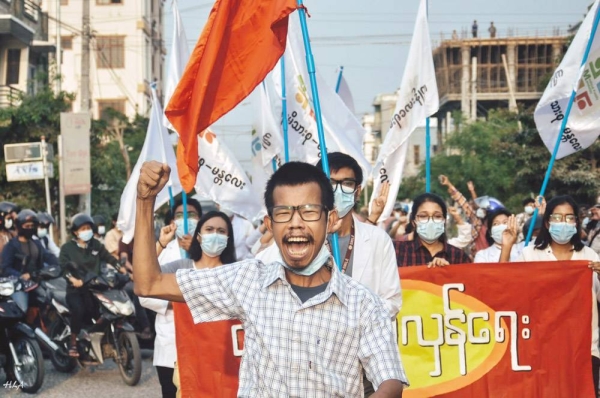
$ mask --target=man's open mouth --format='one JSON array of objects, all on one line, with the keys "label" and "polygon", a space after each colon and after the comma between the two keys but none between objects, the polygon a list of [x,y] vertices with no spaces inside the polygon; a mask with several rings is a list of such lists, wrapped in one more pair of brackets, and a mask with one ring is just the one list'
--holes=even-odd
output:
[{"label": "man's open mouth", "polygon": [[295,258],[301,258],[305,256],[308,252],[310,248],[311,244],[311,240],[309,238],[302,236],[293,236],[285,239],[284,241],[286,250],[290,257]]}]

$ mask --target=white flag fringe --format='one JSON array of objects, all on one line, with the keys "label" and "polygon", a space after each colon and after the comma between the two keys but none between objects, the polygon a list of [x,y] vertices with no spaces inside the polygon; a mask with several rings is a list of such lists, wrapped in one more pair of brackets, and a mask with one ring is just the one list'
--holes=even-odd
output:
[{"label": "white flag fringe", "polygon": [[200,167],[195,186],[196,193],[202,197],[209,199],[249,220],[254,219],[260,212],[262,205],[262,200],[255,191],[245,171],[231,152],[224,143],[220,142],[216,134],[207,129],[198,135],[198,149],[200,156],[199,163]]},{"label": "white flag fringe", "polygon": [[[550,152],[553,153],[560,130],[572,92],[576,89],[576,97],[557,153],[556,160],[585,149],[594,143],[600,133],[598,122],[600,118],[600,29],[596,31],[595,36],[591,38],[592,29],[600,1],[596,0],[579,29],[562,61],[556,70],[534,112],[535,123],[542,140]],[[581,65],[586,48],[590,39],[592,43],[588,59],[582,69]]]},{"label": "white flag fringe", "polygon": [[[190,55],[187,39],[178,8],[177,0],[173,0],[172,4],[173,22],[173,35],[171,48],[171,52],[169,56],[168,69],[165,85],[165,108],[168,104],[174,91],[180,80],[189,59]],[[163,114],[163,124],[169,129],[174,130],[169,120]]]},{"label": "white flag fringe", "polygon": [[153,160],[168,164],[171,169],[171,173],[169,182],[161,191],[157,196],[155,204],[155,210],[169,201],[170,196],[168,190],[169,185],[172,189],[173,197],[183,191],[179,181],[175,153],[170,141],[168,130],[162,123],[163,110],[158,99],[155,89],[152,89],[152,108],[147,132],[141,152],[134,168],[121,196],[119,213],[118,215],[117,226],[123,233],[123,243],[130,243],[133,238],[135,225],[137,186],[142,164],[147,161]]},{"label": "white flag fringe", "polygon": [[408,57],[400,87],[396,106],[390,128],[380,149],[379,155],[373,170],[374,189],[371,198],[371,203],[378,196],[382,183],[388,180],[391,185],[385,208],[380,218],[380,222],[388,217],[392,212],[402,177],[407,147],[408,139],[418,126],[424,122],[426,118],[436,113],[439,108],[439,98],[435,74],[427,17],[427,0],[421,0]]}]

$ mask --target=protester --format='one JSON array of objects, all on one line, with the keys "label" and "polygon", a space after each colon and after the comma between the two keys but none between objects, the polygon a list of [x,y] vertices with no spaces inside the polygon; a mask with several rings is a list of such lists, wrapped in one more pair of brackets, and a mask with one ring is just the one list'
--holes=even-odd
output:
[{"label": "protester", "polygon": [[398,267],[407,266],[426,265],[430,267],[436,267],[454,264],[470,263],[471,259],[465,252],[447,243],[445,228],[447,213],[446,205],[442,198],[432,193],[424,193],[414,199],[413,206],[409,221],[415,232],[413,241],[394,241]]},{"label": "protester", "polygon": [[450,206],[452,207],[448,207],[448,212],[452,217],[456,225],[457,229],[457,236],[452,238],[448,239],[448,244],[463,250],[467,253],[470,251],[469,246],[472,242],[472,227],[469,223],[465,222],[459,212],[460,211],[458,207],[454,207]]},{"label": "protester", "polygon": [[[72,240],[64,244],[61,248],[59,262],[63,269],[64,275],[68,282],[66,298],[71,317],[71,339],[68,353],[70,357],[79,357],[76,340],[85,322],[98,317],[98,309],[94,302],[92,294],[83,284],[83,276],[87,274],[101,275],[101,262],[107,263],[124,273],[117,259],[97,240],[93,236],[94,221],[91,217],[81,212],[73,216],[70,229],[73,236]],[[81,271],[78,276],[72,274],[67,270],[69,263],[74,263]]]},{"label": "protester", "polygon": [[94,222],[94,238],[95,238],[99,241],[104,244],[104,240],[106,233],[106,220],[104,216],[100,215],[96,215],[92,217],[92,218]]},{"label": "protester", "polygon": [[175,240],[171,235],[171,240],[167,241],[166,245],[159,239],[157,244],[161,245],[163,250],[160,254],[169,258],[173,261],[176,259],[181,259],[188,258],[188,252],[193,241],[192,235],[202,214],[202,208],[199,202],[192,198],[187,198],[187,215],[188,219],[187,226],[187,234],[185,233],[184,224],[183,199],[178,199],[174,204],[173,209],[173,213],[169,213],[165,219],[165,225],[175,224]]},{"label": "protester", "polygon": [[5,245],[14,237],[11,232],[14,227],[14,223],[12,214],[13,210],[17,208],[17,205],[11,202],[0,202],[0,264],[2,259],[1,254]]},{"label": "protester", "polygon": [[492,21],[488,30],[490,35],[490,38],[495,38],[496,36],[497,30],[495,26],[494,27],[494,22]]},{"label": "protester", "polygon": [[[600,271],[600,256],[590,248],[584,245],[580,238],[581,226],[581,221],[578,216],[579,208],[573,198],[567,195],[553,197],[546,205],[541,228],[534,245],[531,244],[524,248],[518,261],[553,261],[586,260],[590,261],[590,267],[596,271]],[[594,391],[598,392],[600,365],[598,314],[597,304],[600,297],[600,281],[595,274],[593,278],[592,329],[592,342],[591,346],[592,362],[592,371],[595,389]],[[502,250],[501,261],[508,261],[510,247],[517,241],[517,232],[516,227],[506,230],[507,244]]]},{"label": "protester", "polygon": [[35,237],[34,235],[34,239],[39,239],[45,249],[52,253],[57,259],[60,253],[60,248],[56,244],[51,238],[49,234],[52,226],[55,222],[54,218],[49,214],[45,212],[38,212],[37,217],[39,222],[37,232]]},{"label": "protester", "polygon": [[[517,229],[515,216],[503,207],[490,213],[487,218],[487,227],[486,238],[490,246],[483,250],[478,251],[475,256],[474,261],[476,263],[495,263],[499,262],[503,244],[505,244],[503,240],[504,232],[507,228]],[[516,261],[519,253],[514,245],[510,253],[510,261]]]},{"label": "protester", "polygon": [[250,250],[262,234],[256,232],[254,227],[251,222],[236,214],[231,210],[225,207],[220,207],[221,211],[230,217],[233,228],[233,233],[235,237],[236,257],[240,260],[254,258]]},{"label": "protester", "polygon": [[[230,218],[226,214],[216,211],[212,211],[202,216],[192,236],[194,237],[190,247],[190,259],[178,259],[161,263],[162,272],[173,273],[180,269],[186,269],[193,268],[197,269],[212,268],[235,262],[235,249]],[[174,317],[172,306],[169,301],[151,298],[141,298],[140,301],[143,306],[157,313],[155,323],[156,334],[153,364],[156,368],[161,386],[163,398],[175,398],[177,390],[173,382],[174,367],[177,360]],[[168,226],[162,230],[160,239],[169,239],[168,235],[174,233]]]},{"label": "protester", "polygon": [[530,197],[526,197],[522,202],[523,208],[523,212],[516,215],[517,228],[519,232],[519,241],[523,240],[525,236],[523,235],[522,230],[523,232],[523,227],[527,221],[531,218],[535,210],[535,200]]},{"label": "protester", "polygon": [[[17,237],[12,238],[4,247],[2,253],[2,262],[0,268],[0,275],[7,276],[15,276],[25,281],[34,280],[42,269],[44,268],[44,264],[53,265],[58,265],[57,258],[43,247],[40,241],[33,239],[38,227],[38,221],[37,214],[29,209],[24,209],[19,212],[16,220]],[[26,291],[17,291],[11,296],[23,311],[26,313],[29,305],[29,293]]]},{"label": "protester", "polygon": [[282,261],[265,264],[255,259],[214,268],[195,270],[179,270],[176,275],[161,273],[152,242],[153,209],[156,196],[169,180],[169,166],[155,162],[146,162],[141,168],[137,197],[134,272],[137,293],[144,296],[187,302],[195,322],[240,319],[243,323],[246,342],[240,369],[238,396],[363,396],[362,369],[377,390],[373,397],[401,397],[403,385],[406,381],[388,312],[383,301],[368,289],[340,272],[332,262],[330,252],[324,244],[328,232],[337,231],[339,224],[331,184],[323,172],[314,166],[298,162],[287,162],[273,174],[266,187],[265,202],[268,214],[263,221],[273,233]]},{"label": "protester", "polygon": [[399,237],[405,234],[408,223],[408,207],[400,202],[396,202],[394,206],[393,216],[395,220],[390,224],[390,228],[388,234],[393,239],[399,239]]},{"label": "protester", "polygon": [[588,224],[589,230],[588,228],[587,236],[588,246],[593,249],[596,253],[600,255],[600,204],[597,204],[591,208],[590,211],[591,216]]},{"label": "protester", "polygon": [[106,234],[104,240],[104,245],[107,251],[116,258],[119,258],[119,254],[118,251],[119,247],[119,243],[123,237],[123,233],[119,230],[117,226],[118,214],[114,213],[111,219],[112,223],[112,227]]}]

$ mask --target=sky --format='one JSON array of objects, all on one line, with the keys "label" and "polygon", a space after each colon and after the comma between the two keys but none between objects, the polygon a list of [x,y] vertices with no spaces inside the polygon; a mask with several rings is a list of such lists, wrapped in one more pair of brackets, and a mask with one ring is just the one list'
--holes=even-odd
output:
[{"label": "sky", "polygon": [[[344,65],[344,75],[353,94],[357,117],[372,111],[372,101],[378,94],[396,92],[401,81],[414,25],[419,0],[304,0],[311,17],[307,22],[317,69],[334,86],[336,79],[336,72],[340,65]],[[453,30],[470,34],[471,24],[477,20],[481,37],[488,37],[488,28],[492,20],[497,28],[497,37],[516,36],[552,36],[558,28],[563,35],[570,26],[582,20],[592,0],[429,0],[429,14],[430,32],[434,49],[441,40],[450,38]],[[215,124],[213,128],[231,149],[242,164],[250,164],[250,134],[254,112],[252,95]],[[213,3],[207,0],[177,0],[191,51],[199,37]],[[169,55],[172,37],[172,24],[171,1],[165,3],[165,41]]]}]

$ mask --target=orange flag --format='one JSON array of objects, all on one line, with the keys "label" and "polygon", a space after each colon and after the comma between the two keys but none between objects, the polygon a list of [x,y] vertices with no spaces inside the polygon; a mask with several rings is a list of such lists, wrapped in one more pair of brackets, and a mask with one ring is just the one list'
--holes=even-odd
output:
[{"label": "orange flag", "polygon": [[193,188],[199,168],[198,159],[197,134],[204,130],[248,96],[273,68],[285,50],[288,25],[288,17],[297,7],[296,0],[217,0],[214,6],[201,36],[192,54],[181,79],[164,113],[180,136],[179,147],[177,152],[179,176],[183,187],[187,193]]}]

